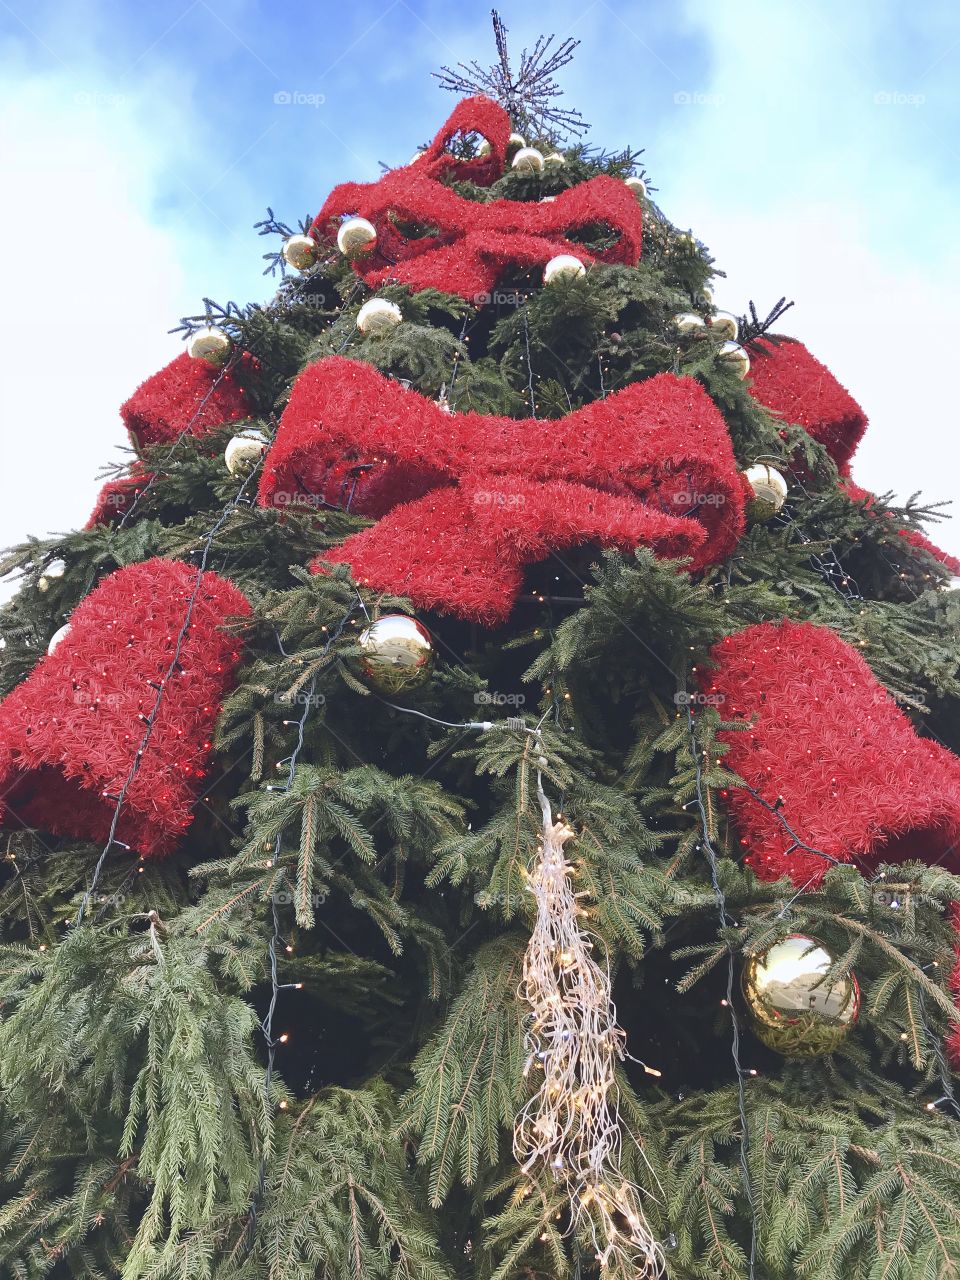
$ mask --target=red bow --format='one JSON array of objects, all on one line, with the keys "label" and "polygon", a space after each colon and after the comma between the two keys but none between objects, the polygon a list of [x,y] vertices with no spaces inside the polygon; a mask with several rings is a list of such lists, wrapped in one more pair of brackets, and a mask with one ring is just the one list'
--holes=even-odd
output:
[{"label": "red bow", "polygon": [[309,366],[297,379],[264,470],[258,499],[262,505],[339,505],[382,519],[323,557],[349,563],[357,579],[377,589],[407,595],[419,606],[490,624],[506,619],[522,585],[524,567],[572,546],[593,543],[629,551],[646,544],[663,556],[689,557],[692,570],[721,559],[731,552],[743,530],[744,492],[723,418],[705,391],[692,379],[663,374],[626,388],[560,419],[516,419],[472,413],[452,413],[363,363],[334,356]]},{"label": "red bow", "polygon": [[[597,260],[635,265],[640,257],[642,220],[638,201],[622,181],[600,176],[561,193],[550,203],[498,200],[482,203],[464,198],[437,179],[444,174],[462,177],[471,165],[485,165],[484,173],[495,176],[502,162],[500,129],[491,139],[491,156],[481,161],[459,162],[445,150],[446,142],[482,107],[497,107],[483,99],[467,99],[458,108],[421,160],[389,172],[375,184],[345,183],[335,188],[314,221],[310,233],[320,240],[333,238],[343,217],[355,215],[364,217],[376,227],[377,241],[368,254],[355,258],[354,269],[371,288],[391,279],[418,289],[435,288],[482,304],[507,270],[541,267],[558,254],[572,254],[586,264]],[[614,243],[599,253],[588,252],[573,236],[580,230],[600,224],[606,227]]]}]

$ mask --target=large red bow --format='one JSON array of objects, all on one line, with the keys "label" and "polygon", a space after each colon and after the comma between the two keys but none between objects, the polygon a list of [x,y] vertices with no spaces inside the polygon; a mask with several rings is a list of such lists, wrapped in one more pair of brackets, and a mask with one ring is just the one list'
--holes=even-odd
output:
[{"label": "large red bow", "polygon": [[[621,180],[600,176],[561,193],[550,203],[498,200],[483,203],[463,198],[438,179],[449,171],[459,178],[465,166],[484,163],[494,175],[501,160],[499,132],[491,142],[491,159],[459,163],[445,151],[445,139],[465,125],[455,112],[424,157],[409,166],[390,171],[374,184],[343,183],[333,190],[310,229],[317,239],[332,239],[342,218],[354,215],[364,217],[376,227],[377,240],[369,253],[354,260],[354,270],[372,288],[392,279],[419,290],[432,287],[482,304],[507,270],[542,266],[559,254],[573,254],[586,264],[598,260],[636,265],[641,251],[642,214],[634,195]],[[612,244],[598,253],[589,252],[574,237],[578,231],[599,225],[607,228]],[[477,109],[485,100],[469,99],[458,108]]]},{"label": "large red bow", "polygon": [[558,420],[450,413],[363,363],[334,356],[309,366],[297,379],[262,476],[259,499],[262,505],[333,504],[383,518],[323,557],[351,564],[355,577],[377,589],[407,595],[418,605],[492,625],[506,618],[522,584],[524,567],[571,546],[593,543],[629,551],[646,544],[665,556],[689,557],[694,570],[721,559],[732,551],[743,530],[744,492],[723,418],[705,391],[693,379],[664,374],[630,386]]}]

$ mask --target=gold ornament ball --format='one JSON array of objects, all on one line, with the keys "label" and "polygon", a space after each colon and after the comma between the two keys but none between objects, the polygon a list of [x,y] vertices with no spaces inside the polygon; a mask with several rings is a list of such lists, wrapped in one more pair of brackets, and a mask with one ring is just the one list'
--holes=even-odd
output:
[{"label": "gold ornament ball", "polygon": [[289,266],[299,271],[305,271],[316,263],[319,255],[319,244],[310,236],[302,234],[297,234],[289,237],[283,244],[282,253],[284,259]]},{"label": "gold ornament ball", "polygon": [[60,627],[53,635],[48,642],[47,651],[48,656],[53,654],[58,645],[64,640],[71,630],[70,624],[68,623]]},{"label": "gold ornament ball", "polygon": [[543,159],[544,166],[548,168],[559,168],[565,164],[565,157],[560,153],[555,151],[544,156]]},{"label": "gold ornament ball", "polygon": [[625,184],[633,193],[638,201],[646,197],[647,191],[645,182],[640,177],[632,176],[625,179]]},{"label": "gold ornament ball", "polygon": [[556,256],[548,261],[544,269],[543,279],[545,286],[559,279],[571,279],[584,275],[586,269],[582,261],[573,255],[562,254]]},{"label": "gold ornament ball", "polygon": [[712,318],[710,323],[711,331],[714,336],[731,341],[736,341],[739,333],[739,323],[737,318],[731,313],[724,311],[718,311]]},{"label": "gold ornament ball", "polygon": [[192,358],[200,359],[214,366],[222,366],[231,354],[232,342],[228,335],[221,329],[214,326],[206,326],[195,331],[189,339],[187,349]]},{"label": "gold ornament ball", "polygon": [[788,486],[784,477],[775,467],[765,463],[757,463],[745,469],[742,473],[752,491],[754,496],[747,506],[747,516],[753,520],[762,522],[770,519],[782,509],[788,495]]},{"label": "gold ornament ball", "polygon": [[679,330],[681,334],[688,335],[693,334],[706,328],[705,321],[701,316],[691,312],[681,313],[673,317],[673,324]]},{"label": "gold ornament ball", "polygon": [[54,580],[58,580],[64,576],[66,569],[66,565],[64,561],[58,558],[51,561],[46,565],[37,583],[38,588],[41,592],[46,593]]},{"label": "gold ornament ball", "polygon": [[224,455],[225,465],[230,476],[244,476],[252,472],[267,449],[268,441],[263,433],[255,429],[242,431],[228,442]]},{"label": "gold ornament ball", "polygon": [[835,961],[820,942],[807,936],[794,934],[759,954],[748,958],[743,971],[742,988],[752,1030],[766,1046],[786,1057],[815,1057],[833,1052],[845,1038],[858,1019],[860,1006],[860,987],[853,973],[832,985],[822,981]]},{"label": "gold ornament ball", "polygon": [[526,147],[526,142],[522,135],[513,131],[509,136],[506,151],[506,156],[508,160],[512,160],[513,155],[520,149]]},{"label": "gold ornament ball", "polygon": [[544,157],[538,150],[532,147],[520,147],[514,156],[512,162],[512,167],[523,174],[533,174],[542,172],[544,165]]},{"label": "gold ornament ball", "polygon": [[347,257],[355,257],[371,250],[377,239],[376,229],[372,223],[363,217],[353,217],[346,220],[340,225],[337,235],[337,244],[340,251]]},{"label": "gold ornament ball", "polygon": [[380,617],[359,636],[361,655],[358,662],[359,675],[368,686],[383,695],[392,696],[417,689],[430,679],[435,661],[435,651],[430,634],[415,618],[400,614],[391,614]]},{"label": "gold ornament ball", "polygon": [[750,368],[750,361],[749,356],[745,349],[736,342],[732,341],[725,341],[720,348],[719,355],[721,360],[730,367],[740,380],[746,377]]},{"label": "gold ornament ball", "polygon": [[357,328],[366,336],[384,336],[402,321],[402,312],[397,304],[381,298],[371,298],[361,307],[356,319]]}]

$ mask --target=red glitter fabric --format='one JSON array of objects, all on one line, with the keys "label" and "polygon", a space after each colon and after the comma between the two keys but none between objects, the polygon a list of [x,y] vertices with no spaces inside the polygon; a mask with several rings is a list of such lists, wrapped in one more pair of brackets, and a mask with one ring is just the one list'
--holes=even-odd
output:
[{"label": "red glitter fabric", "polygon": [[[923,550],[931,555],[953,574],[960,574],[960,560],[939,548],[919,530],[900,528],[895,531],[909,545]],[[875,495],[859,486],[849,476],[841,479],[841,485],[853,500],[864,502],[869,513],[890,519],[894,518],[890,512],[872,512],[872,508],[876,500]]]},{"label": "red glitter fabric", "polygon": [[226,371],[215,368],[202,359],[192,358],[184,352],[143,383],[121,408],[121,415],[136,448],[175,440],[185,431],[198,436],[229,421],[250,417],[252,412],[242,385],[243,378],[255,372],[256,364],[252,357],[245,355],[234,370]]},{"label": "red glitter fabric", "polygon": [[135,463],[131,468],[130,473],[107,481],[100,490],[94,509],[85,527],[90,530],[98,525],[108,525],[123,518],[138,495],[152,479],[152,473],[148,472],[140,463]]},{"label": "red glitter fabric", "polygon": [[[624,182],[602,175],[564,191],[551,203],[498,200],[483,203],[467,200],[429,175],[419,163],[389,172],[376,184],[346,183],[334,188],[310,229],[317,240],[333,240],[344,216],[364,216],[377,229],[377,239],[371,252],[354,257],[353,268],[371,289],[392,280],[417,289],[436,288],[482,305],[508,270],[542,267],[554,256],[571,253],[586,265],[598,260],[635,265],[641,255],[642,217],[639,203]],[[571,237],[578,230],[601,223],[616,236],[613,245],[594,255]]]},{"label": "red glitter fabric", "polygon": [[803,426],[811,436],[824,446],[841,469],[846,469],[867,426],[867,419],[862,409],[828,369],[797,340],[780,337],[778,346],[762,339],[749,344],[751,390],[756,399],[787,422]]},{"label": "red glitter fabric", "polygon": [[506,619],[520,587],[523,567],[572,545],[590,543],[630,550],[646,544],[665,556],[689,556],[693,570],[725,558],[743,533],[746,492],[721,414],[698,382],[666,373],[627,387],[558,420],[450,413],[363,363],[333,356],[309,366],[297,379],[260,479],[259,502],[266,507],[329,502],[381,519],[324,556],[349,563],[356,577],[374,588],[408,595],[417,605],[492,625]]},{"label": "red glitter fabric", "polygon": [[[941,862],[951,870],[960,870],[960,760],[942,746],[919,736],[858,652],[826,627],[788,621],[756,625],[723,640],[711,651],[716,667],[701,678],[704,692],[722,697],[721,716],[751,721],[751,729],[719,735],[729,746],[725,762],[772,807],[781,803],[779,813],[801,841],[841,862]],[[763,880],[789,876],[796,885],[818,884],[830,863],[798,847],[780,820],[743,788],[731,788],[725,799],[747,852],[745,860]]]},{"label": "red glitter fabric", "polygon": [[[480,186],[489,186],[503,174],[511,128],[510,118],[505,109],[482,94],[460,101],[427,150],[414,160],[417,170],[436,180],[469,181]],[[489,144],[489,153],[470,160],[461,160],[450,154],[449,145],[456,134],[481,134]]]},{"label": "red glitter fabric", "polygon": [[[0,705],[0,821],[8,825],[34,825],[53,834],[100,842],[107,839],[117,796],[129,775],[146,728],[141,716],[151,713],[158,693],[153,686],[167,675],[197,577],[195,570],[180,562],[156,558],[113,572],[78,606],[70,620],[70,633]],[[231,583],[210,572],[203,574],[177,670],[168,682],[147,748],[124,799],[116,835],[142,857],[168,852],[190,826],[195,797],[205,775],[211,735],[225,691],[231,686],[240,654],[240,640],[221,628],[226,619],[251,613],[246,597]]]}]

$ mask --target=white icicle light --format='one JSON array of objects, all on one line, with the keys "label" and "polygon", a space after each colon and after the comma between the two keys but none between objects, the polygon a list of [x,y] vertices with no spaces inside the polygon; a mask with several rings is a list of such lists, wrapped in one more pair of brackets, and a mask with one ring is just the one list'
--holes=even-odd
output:
[{"label": "white icicle light", "polygon": [[544,165],[544,157],[537,149],[530,147],[521,147],[514,156],[512,162],[512,167],[522,173],[531,174],[542,172]]},{"label": "white icicle light", "polygon": [[211,365],[220,366],[224,364],[229,356],[232,346],[231,339],[223,330],[215,326],[205,326],[195,331],[188,340],[187,349],[190,358],[200,359]]},{"label": "white icicle light", "polygon": [[746,377],[750,368],[750,361],[749,356],[745,349],[734,341],[725,341],[720,348],[720,359],[731,367],[738,377],[742,379]]},{"label": "white icicle light", "polygon": [[710,322],[711,331],[715,336],[732,341],[736,341],[739,333],[739,323],[737,317],[727,311],[718,311],[712,318]]},{"label": "white icicle light", "polygon": [[304,271],[316,263],[319,253],[319,247],[316,241],[310,236],[302,234],[297,234],[289,237],[283,244],[282,253],[284,259],[288,265],[297,270]]},{"label": "white icicle light", "polygon": [[367,219],[360,217],[353,217],[346,220],[340,225],[337,235],[337,244],[340,251],[348,257],[353,257],[368,251],[373,247],[377,237],[376,228]]},{"label": "white icicle light", "polygon": [[625,1056],[625,1035],[617,1025],[608,964],[598,964],[591,954],[597,944],[580,928],[577,898],[570,884],[574,869],[564,855],[564,846],[575,834],[562,822],[555,823],[538,774],[537,787],[543,816],[542,847],[525,881],[536,902],[536,918],[524,958],[520,997],[529,1009],[525,1077],[539,1064],[544,1077],[516,1120],[513,1151],[525,1174],[539,1166],[546,1169],[569,1190],[572,1227],[589,1229],[602,1267],[620,1263],[626,1273],[649,1280],[663,1275],[664,1258],[645,1221],[638,1188],[626,1180],[620,1169],[621,1132],[615,1066]]},{"label": "white icicle light", "polygon": [[356,319],[356,327],[366,336],[383,336],[402,322],[402,313],[398,305],[383,298],[372,298],[361,306]]},{"label": "white icicle light", "polygon": [[53,634],[48,643],[47,650],[47,656],[52,655],[57,647],[67,636],[71,629],[70,624],[68,623],[62,626]]},{"label": "white icicle light", "polygon": [[627,187],[631,190],[638,200],[647,196],[647,192],[646,185],[642,178],[635,176],[630,176],[624,180]]},{"label": "white icicle light", "polygon": [[562,254],[556,256],[548,261],[544,269],[544,284],[549,284],[559,279],[571,279],[583,275],[586,269],[582,261],[574,256],[567,254]]},{"label": "white icicle light", "polygon": [[681,313],[673,317],[673,324],[681,333],[687,335],[705,329],[706,325],[704,319],[695,313],[690,312],[686,313]]}]

